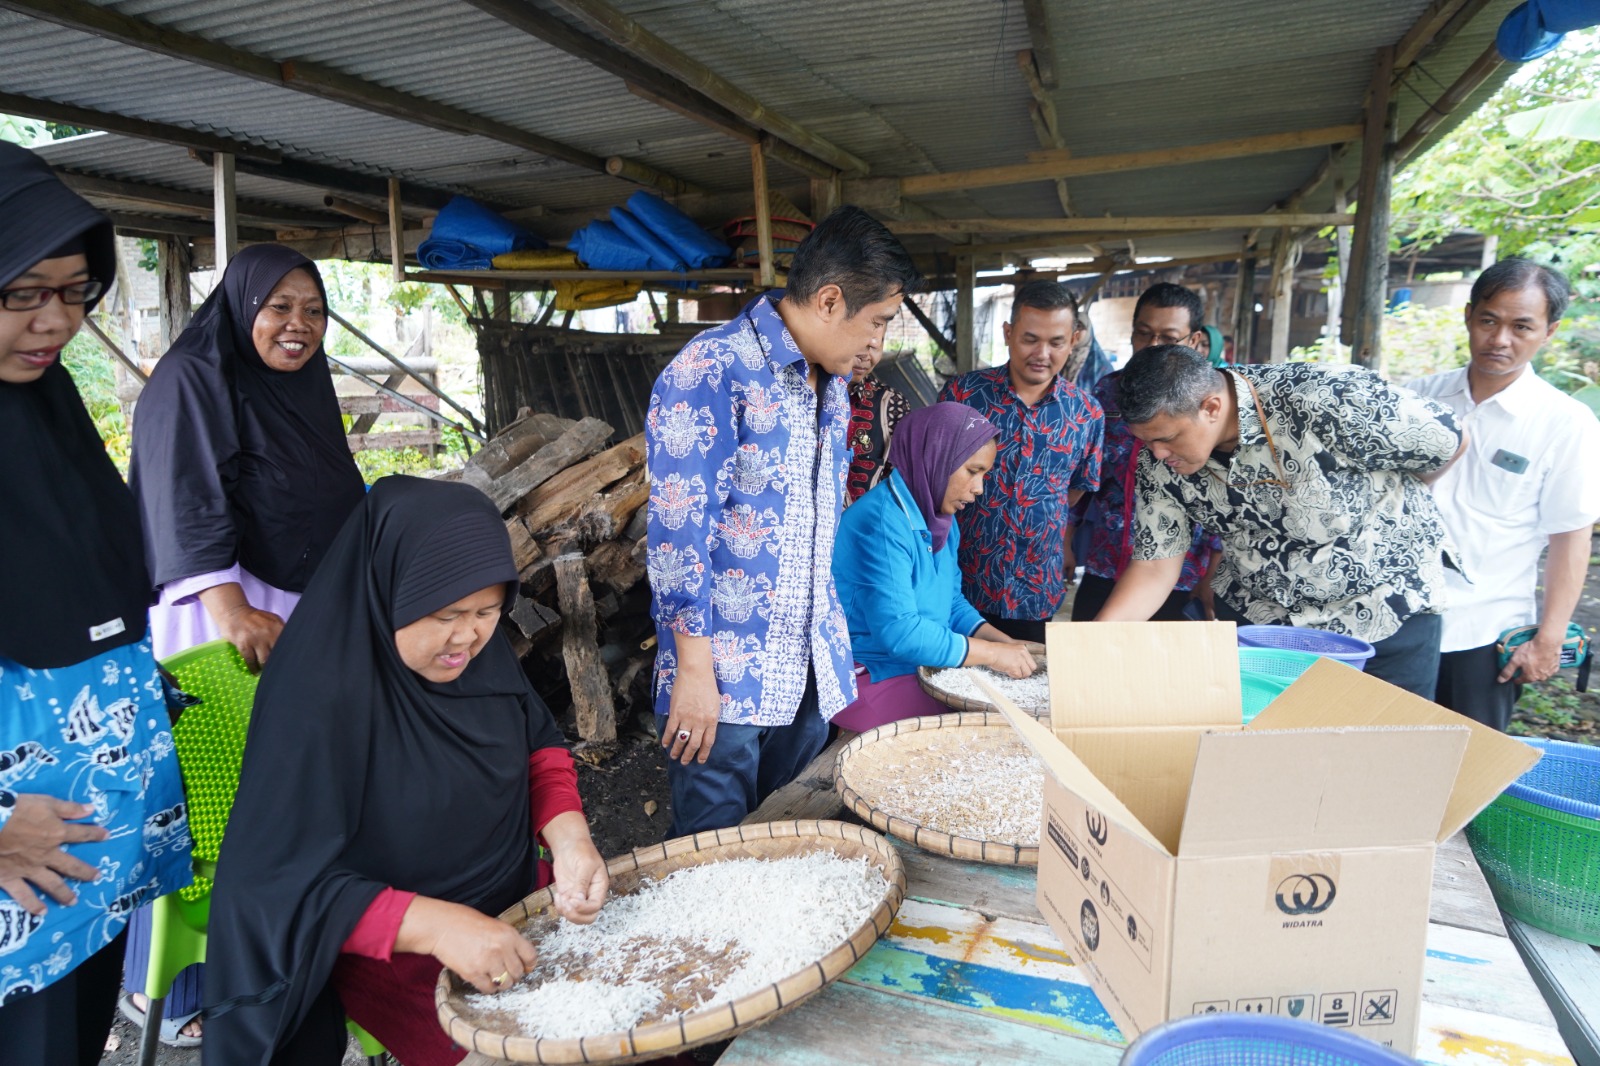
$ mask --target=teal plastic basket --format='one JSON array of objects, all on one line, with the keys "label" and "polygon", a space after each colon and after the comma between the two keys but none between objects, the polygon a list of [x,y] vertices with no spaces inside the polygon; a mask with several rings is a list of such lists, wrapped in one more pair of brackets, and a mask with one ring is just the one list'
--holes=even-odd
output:
[{"label": "teal plastic basket", "polygon": [[1245,647],[1241,646],[1239,652],[1243,718],[1245,724],[1249,723],[1296,679],[1321,657],[1315,653],[1285,649]]},{"label": "teal plastic basket", "polygon": [[1279,678],[1268,675],[1246,673],[1241,671],[1241,686],[1243,721],[1247,725],[1292,683],[1292,679]]},{"label": "teal plastic basket", "polygon": [[1600,748],[1557,741],[1529,740],[1528,744],[1544,752],[1542,759],[1469,824],[1466,834],[1500,909],[1524,922],[1557,935],[1593,945],[1600,945]]}]

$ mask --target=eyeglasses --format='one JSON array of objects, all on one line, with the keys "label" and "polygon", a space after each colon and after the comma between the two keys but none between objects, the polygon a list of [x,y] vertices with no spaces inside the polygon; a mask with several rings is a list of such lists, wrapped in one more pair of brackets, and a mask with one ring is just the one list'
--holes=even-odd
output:
[{"label": "eyeglasses", "polygon": [[1164,345],[1178,345],[1183,344],[1194,337],[1195,333],[1179,334],[1170,331],[1158,335],[1144,327],[1136,327],[1132,332],[1132,338],[1136,343],[1136,350],[1157,344]]},{"label": "eyeglasses", "polygon": [[59,296],[63,304],[76,306],[89,303],[100,295],[104,287],[101,281],[93,279],[58,287],[31,287],[0,290],[0,304],[6,311],[21,312],[37,310],[47,305],[52,297]]}]

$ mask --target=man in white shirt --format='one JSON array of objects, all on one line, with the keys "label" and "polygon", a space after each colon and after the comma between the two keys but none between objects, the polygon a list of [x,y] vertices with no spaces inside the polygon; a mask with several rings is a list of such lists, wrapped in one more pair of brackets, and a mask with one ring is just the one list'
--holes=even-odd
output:
[{"label": "man in white shirt", "polygon": [[[1448,600],[1444,620],[1436,701],[1481,723],[1505,730],[1522,682],[1544,681],[1558,671],[1560,647],[1585,581],[1594,522],[1600,517],[1600,422],[1589,409],[1539,378],[1528,364],[1556,331],[1570,298],[1570,286],[1563,275],[1525,259],[1510,257],[1485,270],[1475,282],[1465,312],[1471,358],[1468,367],[1413,381],[1412,390],[1453,410],[1469,438],[1468,451],[1431,486],[1445,524],[1461,554],[1464,572],[1447,571]],[[1504,670],[1497,664],[1496,640],[1505,629],[1539,622],[1538,636],[1518,648]],[[1548,543],[1542,613],[1536,603],[1538,559]]]}]

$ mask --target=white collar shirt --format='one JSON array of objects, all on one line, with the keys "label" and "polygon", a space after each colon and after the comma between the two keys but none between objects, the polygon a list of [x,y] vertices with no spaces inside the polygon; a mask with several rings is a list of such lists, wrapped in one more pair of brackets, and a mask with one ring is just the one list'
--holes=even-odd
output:
[{"label": "white collar shirt", "polygon": [[1467,452],[1432,485],[1435,500],[1462,559],[1464,572],[1446,571],[1448,602],[1444,614],[1441,651],[1461,651],[1492,644],[1506,628],[1536,622],[1538,614],[1536,595],[1538,561],[1550,535],[1588,527],[1600,518],[1600,424],[1593,412],[1525,368],[1514,383],[1480,403],[1473,402],[1465,368],[1421,378],[1409,387],[1454,411],[1470,439]]}]

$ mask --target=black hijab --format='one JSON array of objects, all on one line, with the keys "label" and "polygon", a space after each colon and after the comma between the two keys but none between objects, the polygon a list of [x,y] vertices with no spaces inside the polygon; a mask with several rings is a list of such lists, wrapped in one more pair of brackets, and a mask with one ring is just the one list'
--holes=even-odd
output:
[{"label": "black hijab", "polygon": [[261,1066],[294,1035],[317,1042],[307,1029],[343,1032],[328,980],[341,946],[383,887],[390,886],[499,913],[532,890],[534,878],[528,759],[533,750],[564,743],[548,710],[530,688],[509,645],[498,631],[456,682],[427,683],[402,663],[394,631],[478,590],[504,582],[509,607],[517,575],[502,520],[490,500],[468,485],[392,476],[379,481],[342,530],[278,641],[257,693],[241,781],[221,855],[209,926],[207,1066]]},{"label": "black hijab", "polygon": [[[0,613],[0,656],[35,669],[69,666],[106,650],[136,642],[144,636],[151,588],[144,563],[137,511],[125,484],[111,461],[69,375],[58,359],[33,383],[0,383],[0,584],[7,605]],[[16,145],[0,142],[0,216],[6,219],[4,238],[0,238],[0,287],[6,287],[40,261],[80,251],[87,256],[91,276],[109,287],[115,277],[114,235],[110,221],[60,182],[43,160]]]},{"label": "black hijab", "polygon": [[284,276],[296,268],[307,270],[322,290],[322,280],[312,260],[278,245],[256,245],[243,249],[228,265],[221,283],[197,312],[193,321],[158,363],[140,399],[134,426],[130,481],[142,513],[151,575],[157,587],[183,578],[226,569],[235,563],[270,585],[292,592],[303,592],[329,544],[363,494],[362,478],[348,450],[334,385],[322,346],[298,371],[280,372],[265,365],[250,335],[259,308]]}]

